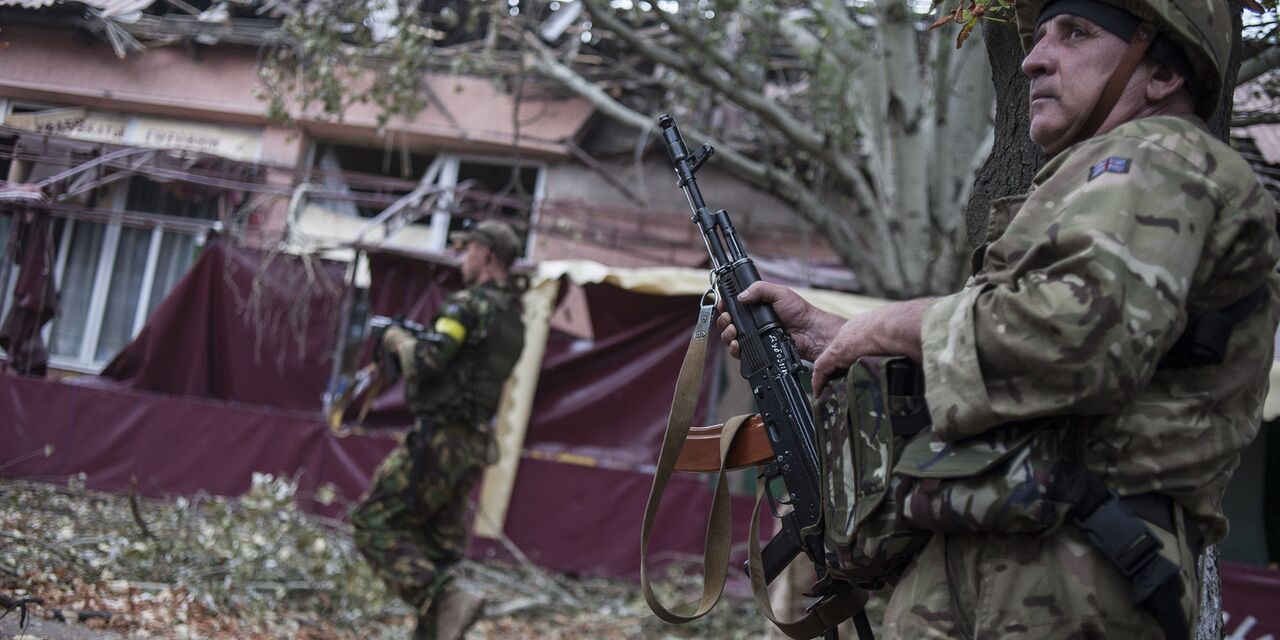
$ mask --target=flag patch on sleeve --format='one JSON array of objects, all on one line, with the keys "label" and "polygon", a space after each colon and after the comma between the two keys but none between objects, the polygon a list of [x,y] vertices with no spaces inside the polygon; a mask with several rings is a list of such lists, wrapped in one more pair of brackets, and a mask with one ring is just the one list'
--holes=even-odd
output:
[{"label": "flag patch on sleeve", "polygon": [[1090,181],[1105,173],[1113,173],[1124,174],[1129,172],[1131,161],[1129,158],[1115,157],[1111,157],[1091,167],[1088,180]]}]

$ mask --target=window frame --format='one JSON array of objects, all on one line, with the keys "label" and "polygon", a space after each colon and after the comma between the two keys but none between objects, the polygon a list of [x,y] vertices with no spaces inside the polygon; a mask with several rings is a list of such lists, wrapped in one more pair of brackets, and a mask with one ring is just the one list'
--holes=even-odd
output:
[{"label": "window frame", "polygon": [[[103,223],[105,227],[84,325],[84,334],[75,356],[49,353],[49,366],[59,369],[92,374],[100,373],[114,355],[102,360],[95,358],[102,335],[108,298],[122,231],[125,227],[150,230],[147,260],[139,287],[130,333],[131,338],[136,337],[149,317],[147,310],[153,292],[161,247],[166,232],[194,236],[196,245],[202,247],[207,238],[207,232],[218,228],[219,220],[182,219],[190,224],[207,227],[204,231],[193,232],[186,229],[177,229],[167,226],[163,215],[145,212],[130,212],[146,217],[146,222],[136,221],[125,222],[119,219]],[[55,283],[61,293],[73,234],[77,223],[90,222],[76,217],[53,214],[65,220],[61,236],[57,241],[54,268]],[[108,211],[125,212],[130,188],[135,178],[146,179],[144,175],[106,187],[110,190]],[[53,326],[61,317],[61,310],[59,316],[42,328],[42,336],[47,346],[51,344]],[[225,195],[220,193],[216,196],[220,199]]]},{"label": "window frame", "polygon": [[[545,199],[548,162],[533,158],[518,158],[441,150],[417,149],[416,151],[433,154],[434,160],[416,176],[420,184],[430,175],[429,183],[448,189],[456,187],[461,165],[467,163],[504,167],[517,167],[535,170],[534,187],[530,205],[527,233],[524,242],[523,256],[532,261],[536,238],[536,228],[542,203]],[[453,203],[452,190],[442,194],[433,212],[423,220],[413,223],[427,228],[428,232],[426,250],[440,252],[447,251],[449,230],[454,218],[449,211]],[[312,137],[309,141],[305,156],[308,169],[316,166],[318,151],[321,145],[335,145],[351,147],[365,147],[357,143],[321,137]]]}]

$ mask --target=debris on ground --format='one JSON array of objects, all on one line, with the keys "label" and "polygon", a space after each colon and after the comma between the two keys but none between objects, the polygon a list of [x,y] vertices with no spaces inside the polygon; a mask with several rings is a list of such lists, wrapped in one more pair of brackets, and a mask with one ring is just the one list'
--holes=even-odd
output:
[{"label": "debris on ground", "polygon": [[[16,617],[27,616],[43,621],[66,621],[82,631],[98,630],[102,637],[175,637],[256,639],[405,638],[412,629],[414,615],[373,576],[352,544],[349,526],[343,521],[317,516],[299,509],[297,479],[255,473],[251,488],[238,499],[201,495],[160,500],[86,490],[82,476],[60,484],[0,479],[0,623],[0,638]],[[457,576],[462,585],[488,598],[487,612],[467,636],[474,640],[506,639],[761,638],[765,627],[748,597],[728,597],[709,617],[679,628],[662,623],[650,614],[637,584],[625,581],[569,578],[528,563],[508,539],[503,541],[520,563],[464,560]],[[691,597],[699,575],[674,562],[661,595],[665,603]],[[325,486],[309,497],[322,504],[334,503],[337,492]]]}]

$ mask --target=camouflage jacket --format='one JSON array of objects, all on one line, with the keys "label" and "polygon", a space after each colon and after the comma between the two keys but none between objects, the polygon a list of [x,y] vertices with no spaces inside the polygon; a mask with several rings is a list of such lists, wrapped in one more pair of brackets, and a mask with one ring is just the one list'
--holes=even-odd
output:
[{"label": "camouflage jacket", "polygon": [[[1008,421],[1051,415],[1070,416],[1069,427],[1084,430],[1086,465],[1123,496],[1157,490],[1173,497],[1190,511],[1214,543],[1227,533],[1220,498],[1241,453],[1259,429],[1280,306],[1280,280],[1275,271],[1280,249],[1275,230],[1275,205],[1243,158],[1207,132],[1197,119],[1166,116],[1134,120],[1057,155],[1037,174],[1029,194],[993,203],[986,244],[973,253],[973,275],[963,291],[940,299],[927,310],[922,331],[927,397],[935,432],[949,440],[979,433]],[[1183,369],[1157,368],[1157,363],[1183,332],[1189,313],[1221,309],[1262,286],[1270,291],[1265,302],[1236,327],[1223,364]]]},{"label": "camouflage jacket", "polygon": [[489,281],[456,292],[448,297],[430,326],[430,333],[412,344],[412,360],[403,357],[406,402],[419,421],[428,424],[483,428],[495,414],[505,382],[523,349],[524,333],[519,297],[509,284]]}]

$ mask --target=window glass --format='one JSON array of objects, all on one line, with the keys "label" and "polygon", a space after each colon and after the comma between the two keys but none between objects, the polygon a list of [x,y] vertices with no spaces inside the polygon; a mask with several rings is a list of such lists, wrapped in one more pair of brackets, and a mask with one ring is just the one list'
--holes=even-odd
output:
[{"label": "window glass", "polygon": [[348,215],[363,217],[374,217],[398,198],[408,193],[418,186],[421,177],[435,159],[436,155],[406,151],[400,148],[374,148],[344,145],[330,142],[316,142],[314,153],[312,181],[322,185],[328,190],[350,195],[341,199],[316,200],[331,210]]},{"label": "window glass", "polygon": [[49,350],[51,354],[78,359],[84,339],[98,264],[107,225],[100,223],[80,220],[67,223],[63,232],[72,234],[67,245],[68,252],[59,286],[59,301],[60,311],[53,324]]},{"label": "window glass", "polygon": [[[80,366],[97,366],[106,362],[131,341],[141,327],[141,320],[148,316],[192,265],[196,257],[196,236],[189,232],[169,229],[105,224],[80,220],[65,220],[57,228],[59,258],[64,264],[59,284],[61,307],[50,333],[50,353]],[[217,192],[189,186],[179,182],[162,183],[135,176],[119,188],[127,190],[114,206],[131,212],[207,220],[217,220],[219,196]],[[101,205],[113,200],[108,191],[96,199]],[[105,256],[106,273],[99,277],[97,271]],[[87,359],[79,358],[85,345],[92,350]],[[88,326],[94,318],[102,318],[98,326]],[[71,233],[65,244],[60,240],[64,233]]]},{"label": "window glass", "polygon": [[[217,219],[218,197],[209,193],[184,193],[180,191],[181,187],[173,184],[166,185],[139,178],[131,183],[126,208],[133,211],[211,220]],[[150,291],[146,296],[147,316],[154,310],[195,261],[198,256],[195,235],[165,230],[162,234]]]},{"label": "window glass", "polygon": [[162,237],[150,298],[148,302],[147,315],[151,314],[168,293],[194,262],[197,256],[196,238],[194,236],[170,233],[165,233]]},{"label": "window glass", "polygon": [[149,229],[125,228],[120,230],[120,236],[116,246],[114,263],[108,284],[108,289],[95,356],[95,360],[108,360],[132,338],[137,307],[143,284],[152,234]]},{"label": "window glass", "polygon": [[[0,272],[4,271],[3,266],[9,258],[8,254],[9,236],[12,225],[13,215],[7,212],[0,213]],[[11,295],[9,291],[0,291],[0,320],[2,320],[7,310],[11,300]],[[12,283],[16,278],[17,264],[10,264],[10,290],[12,287]]]}]

